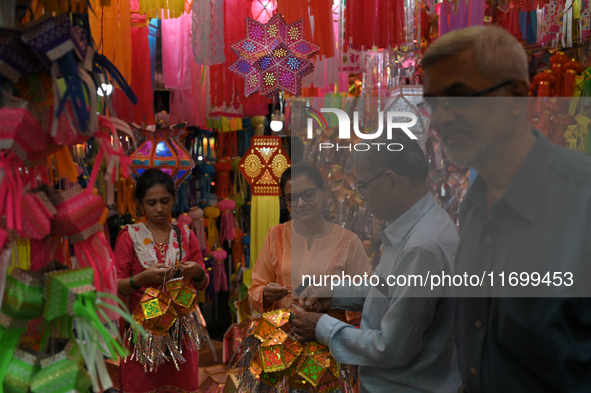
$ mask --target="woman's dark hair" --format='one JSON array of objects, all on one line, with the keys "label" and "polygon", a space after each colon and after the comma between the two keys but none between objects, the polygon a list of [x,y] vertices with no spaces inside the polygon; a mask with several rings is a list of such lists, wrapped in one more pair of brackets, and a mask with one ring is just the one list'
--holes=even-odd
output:
[{"label": "woman's dark hair", "polygon": [[285,186],[289,180],[300,176],[304,176],[314,183],[317,188],[322,189],[324,188],[324,182],[321,175],[319,171],[316,167],[306,164],[300,163],[302,164],[297,164],[285,170],[281,176],[280,185],[283,195],[285,195]]},{"label": "woman's dark hair", "polygon": [[170,175],[156,168],[150,168],[145,170],[138,180],[136,185],[135,192],[135,197],[141,203],[149,189],[156,185],[163,185],[170,194],[174,197],[175,195],[175,188],[174,181]]}]

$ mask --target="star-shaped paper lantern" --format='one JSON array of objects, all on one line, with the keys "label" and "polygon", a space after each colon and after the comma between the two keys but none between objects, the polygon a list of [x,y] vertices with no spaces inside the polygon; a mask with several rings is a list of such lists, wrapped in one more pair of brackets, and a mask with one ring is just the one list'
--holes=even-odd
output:
[{"label": "star-shaped paper lantern", "polygon": [[314,65],[307,59],[320,50],[319,46],[304,39],[303,28],[303,19],[287,25],[282,15],[276,14],[265,25],[249,18],[246,19],[247,37],[231,46],[233,50],[240,58],[230,66],[230,70],[242,76],[245,81],[245,96],[250,96],[257,91],[270,98],[282,90],[296,96],[301,96],[301,78],[313,71]]},{"label": "star-shaped paper lantern", "polygon": [[314,68],[312,63],[308,60],[294,56],[285,43],[281,43],[270,53],[262,57],[254,63],[254,67],[260,72],[261,78],[260,93],[268,96],[272,96],[281,90],[297,96],[301,93],[301,78],[306,75],[312,72]]},{"label": "star-shaped paper lantern", "polygon": [[252,138],[250,148],[243,157],[239,164],[239,168],[251,186],[253,196],[279,196],[280,192],[279,181],[283,173],[291,164],[291,162],[281,145],[281,138],[278,136],[256,136]]}]

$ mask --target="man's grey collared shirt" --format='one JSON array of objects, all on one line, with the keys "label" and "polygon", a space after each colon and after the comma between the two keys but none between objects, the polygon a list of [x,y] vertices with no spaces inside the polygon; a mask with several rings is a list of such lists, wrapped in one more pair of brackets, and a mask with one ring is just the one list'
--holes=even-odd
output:
[{"label": "man's grey collared shirt", "polygon": [[[333,294],[332,306],[363,310],[360,330],[327,315],[322,316],[315,329],[318,341],[328,346],[336,360],[345,364],[358,365],[361,391],[375,393],[456,392],[460,384],[454,340],[453,321],[453,299],[439,297],[440,292],[428,293],[429,297],[411,297],[425,294],[424,290],[411,287],[387,286],[383,287],[371,287],[368,292],[360,287],[338,287]],[[447,214],[438,206],[433,196],[429,193],[398,219],[390,224],[381,234],[384,248],[376,273],[384,284],[389,275],[424,275],[429,271],[433,274],[443,271],[450,274],[458,241],[457,230]]]}]

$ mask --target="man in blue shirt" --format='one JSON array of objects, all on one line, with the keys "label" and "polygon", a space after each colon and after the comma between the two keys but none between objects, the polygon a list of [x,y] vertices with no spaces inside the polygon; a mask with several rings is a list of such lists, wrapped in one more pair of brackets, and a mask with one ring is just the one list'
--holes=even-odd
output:
[{"label": "man in blue shirt", "polygon": [[[492,392],[591,392],[591,300],[588,296],[591,260],[591,157],[554,145],[542,133],[530,129],[526,117],[529,86],[527,58],[522,46],[510,33],[499,28],[478,26],[444,34],[428,48],[423,59],[425,109],[431,116],[431,125],[437,132],[449,158],[457,164],[475,168],[478,174],[460,208],[460,243],[456,258],[456,272],[471,271],[494,272],[495,283],[483,285],[489,296],[480,297],[469,292],[456,299],[456,339],[464,393]],[[520,273],[518,285],[511,287],[507,281],[511,272]],[[531,285],[529,279],[538,277],[543,285]],[[501,288],[500,273],[505,275],[505,286]]]},{"label": "man in blue shirt", "polygon": [[[366,287],[347,284],[335,288],[330,303],[330,307],[363,311],[360,329],[326,315],[313,312],[299,312],[293,323],[299,342],[316,340],[329,347],[334,358],[344,364],[358,365],[361,392],[381,393],[456,392],[460,384],[454,341],[453,320],[453,299],[443,297],[443,287],[431,292],[430,287],[420,287],[418,275],[423,278],[428,274],[451,273],[458,240],[457,230],[450,218],[437,203],[426,183],[428,163],[418,143],[401,132],[393,132],[393,139],[371,141],[381,143],[401,143],[404,147],[402,151],[394,152],[385,149],[354,153],[351,159],[356,178],[357,189],[375,217],[390,223],[380,234],[383,245],[383,253],[376,271],[380,284]],[[328,306],[327,302],[309,298],[300,300],[302,306],[315,311]],[[315,307],[323,302],[325,307]],[[393,277],[399,277],[395,284]]]}]

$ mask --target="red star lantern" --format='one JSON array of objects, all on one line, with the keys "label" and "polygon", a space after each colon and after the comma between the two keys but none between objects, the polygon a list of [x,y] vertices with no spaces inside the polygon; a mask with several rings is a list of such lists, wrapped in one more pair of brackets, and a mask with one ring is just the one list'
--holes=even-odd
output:
[{"label": "red star lantern", "polygon": [[279,182],[282,174],[291,165],[291,161],[283,148],[281,144],[281,138],[278,136],[256,136],[251,139],[251,147],[243,157],[239,164],[239,168],[251,187],[253,196],[280,196],[280,191]]}]

